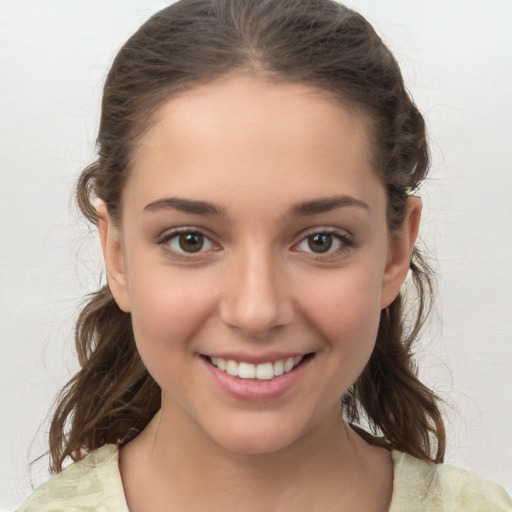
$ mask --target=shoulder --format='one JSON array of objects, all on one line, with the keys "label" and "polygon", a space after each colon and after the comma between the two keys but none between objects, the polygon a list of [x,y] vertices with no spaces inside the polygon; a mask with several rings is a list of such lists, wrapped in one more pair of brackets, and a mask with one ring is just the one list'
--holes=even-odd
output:
[{"label": "shoulder", "polygon": [[106,445],[88,454],[83,460],[72,464],[40,486],[20,507],[16,512],[55,512],[64,510],[69,511],[104,511],[115,510],[121,512],[128,512],[124,496],[123,488],[118,466],[118,448],[114,445]]},{"label": "shoulder", "polygon": [[482,479],[472,472],[449,465],[428,463],[403,453],[393,451],[392,456],[394,467],[394,484],[393,495],[390,512],[401,512],[410,511],[413,504],[415,511],[470,512],[512,512],[512,501],[503,488],[493,482]]}]

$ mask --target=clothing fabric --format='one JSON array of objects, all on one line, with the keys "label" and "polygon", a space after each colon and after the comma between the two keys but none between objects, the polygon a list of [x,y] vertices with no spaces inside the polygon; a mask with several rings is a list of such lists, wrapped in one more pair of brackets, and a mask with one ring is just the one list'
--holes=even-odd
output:
[{"label": "clothing fabric", "polygon": [[[473,473],[450,465],[437,465],[421,461],[409,455],[393,450],[394,481],[392,499],[389,512],[512,512],[512,501],[505,491],[497,484],[480,478]],[[129,512],[125,498],[118,463],[118,448],[110,443],[94,451],[81,461],[71,465],[39,487],[16,512]]]}]

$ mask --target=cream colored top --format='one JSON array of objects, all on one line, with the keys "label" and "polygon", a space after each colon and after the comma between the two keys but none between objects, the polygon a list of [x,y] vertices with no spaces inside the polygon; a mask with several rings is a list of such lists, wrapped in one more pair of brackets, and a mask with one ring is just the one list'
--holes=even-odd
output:
[{"label": "cream colored top", "polygon": [[[497,484],[481,479],[471,472],[448,465],[437,465],[424,462],[404,453],[393,451],[394,479],[392,499],[389,512],[512,512],[512,501],[505,491]],[[118,448],[114,445],[106,445],[90,453],[83,461],[71,465],[39,487],[16,512],[105,512],[109,511],[129,512],[125,499],[118,463]]]}]

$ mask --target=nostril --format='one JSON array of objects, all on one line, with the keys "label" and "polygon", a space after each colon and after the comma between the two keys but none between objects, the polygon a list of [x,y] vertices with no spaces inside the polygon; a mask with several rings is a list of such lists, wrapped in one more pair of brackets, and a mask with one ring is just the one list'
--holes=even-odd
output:
[{"label": "nostril", "polygon": [[242,300],[229,307],[225,307],[221,313],[221,317],[226,324],[243,332],[246,336],[257,337],[263,337],[281,327],[290,323],[292,315],[285,312],[283,307],[276,304],[257,304],[246,302]]}]

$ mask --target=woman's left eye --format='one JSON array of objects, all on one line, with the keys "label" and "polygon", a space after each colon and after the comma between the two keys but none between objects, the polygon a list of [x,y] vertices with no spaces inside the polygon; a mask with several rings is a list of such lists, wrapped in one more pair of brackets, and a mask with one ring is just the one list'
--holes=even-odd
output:
[{"label": "woman's left eye", "polygon": [[161,243],[165,244],[167,249],[174,253],[185,254],[194,254],[210,250],[215,247],[215,244],[207,237],[199,231],[188,230],[170,234],[165,236]]},{"label": "woman's left eye", "polygon": [[335,253],[351,245],[348,237],[339,233],[325,232],[315,232],[302,239],[295,247],[296,250],[308,253],[313,253],[319,255]]}]

